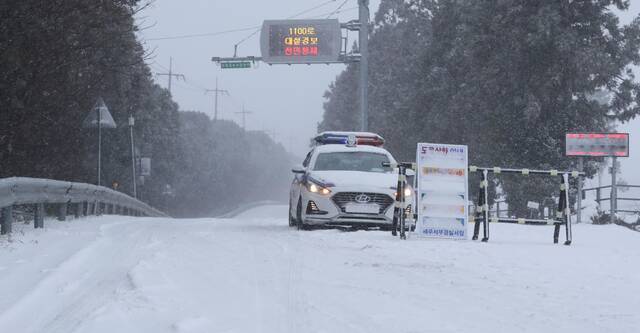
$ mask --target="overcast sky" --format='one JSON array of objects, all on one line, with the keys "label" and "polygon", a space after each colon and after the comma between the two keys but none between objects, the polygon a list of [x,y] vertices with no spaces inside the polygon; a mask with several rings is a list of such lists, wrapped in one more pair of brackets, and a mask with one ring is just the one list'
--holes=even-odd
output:
[{"label": "overcast sky", "polygon": [[[148,50],[153,50],[154,57],[149,63],[153,71],[165,73],[169,65],[169,58],[173,56],[173,71],[185,75],[186,81],[173,79],[172,94],[182,110],[199,110],[213,116],[213,95],[205,95],[204,89],[214,89],[217,76],[221,89],[229,90],[230,96],[220,98],[221,117],[241,123],[241,115],[234,113],[241,111],[243,106],[253,113],[247,116],[247,129],[252,130],[265,130],[275,133],[275,139],[300,156],[308,149],[308,140],[316,131],[316,126],[322,116],[323,94],[328,86],[343,69],[345,65],[299,65],[291,66],[258,64],[258,68],[250,69],[222,70],[209,60],[213,56],[232,56],[234,44],[251,34],[253,30],[221,34],[213,36],[176,39],[152,40],[158,38],[196,34],[213,33],[259,26],[264,19],[283,19],[320,5],[326,4],[295,18],[324,18],[341,4],[344,0],[271,0],[267,1],[247,0],[222,1],[200,0],[155,0],[153,5],[138,16],[139,25],[149,27],[139,34]],[[631,132],[631,157],[623,161],[623,178],[633,183],[640,184],[640,173],[634,172],[640,165],[640,153],[636,154],[640,129],[640,118],[621,126],[620,131]],[[260,55],[258,34],[239,45],[239,56]],[[340,13],[333,15],[343,22],[357,18],[357,0],[347,0]],[[632,1],[631,11],[621,14],[622,21],[627,22],[640,13],[640,1]],[[156,76],[157,82],[167,87],[167,76]],[[372,18],[377,8],[380,0],[370,2]],[[351,44],[357,35],[352,32],[349,36]]]},{"label": "overcast sky", "polygon": [[[140,34],[148,50],[154,50],[155,58],[150,62],[153,72],[166,72],[169,65],[169,57],[173,57],[173,71],[186,75],[186,82],[173,80],[172,94],[183,110],[195,110],[206,112],[213,118],[213,95],[205,95],[203,88],[215,89],[215,80],[217,76],[220,88],[228,90],[231,97],[223,96],[218,104],[222,111],[222,118],[234,120],[240,124],[242,118],[237,112],[241,111],[243,106],[253,113],[247,116],[247,129],[252,130],[265,130],[275,132],[275,139],[301,157],[308,148],[308,140],[316,131],[316,126],[322,116],[323,94],[328,86],[343,69],[345,65],[273,65],[259,64],[257,69],[222,70],[209,60],[214,56],[232,56],[234,44],[251,34],[252,30],[207,37],[170,40],[148,40],[152,38],[216,32],[258,26],[266,19],[283,19],[325,3],[327,4],[296,18],[325,17],[336,9],[343,1],[311,0],[271,0],[267,1],[245,0],[223,1],[199,0],[156,0],[153,6],[139,15],[139,23],[144,26],[151,26]],[[259,55],[259,33],[238,46],[239,56]],[[344,22],[358,17],[357,0],[348,0],[336,16]],[[167,76],[160,76],[155,79],[163,86],[167,86]],[[380,1],[372,1],[372,16]],[[349,37],[352,43],[356,34],[351,33]]]}]

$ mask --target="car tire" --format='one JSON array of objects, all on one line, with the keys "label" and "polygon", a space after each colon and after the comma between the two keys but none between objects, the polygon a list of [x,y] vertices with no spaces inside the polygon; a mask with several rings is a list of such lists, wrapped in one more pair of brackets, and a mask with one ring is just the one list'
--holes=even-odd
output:
[{"label": "car tire", "polygon": [[298,230],[307,230],[307,226],[304,223],[302,216],[302,198],[300,197],[298,201],[297,207],[296,210],[296,225]]},{"label": "car tire", "polygon": [[289,227],[292,227],[296,226],[297,222],[295,218],[291,213],[291,209],[292,205],[290,201],[289,206],[288,217],[289,223]]}]

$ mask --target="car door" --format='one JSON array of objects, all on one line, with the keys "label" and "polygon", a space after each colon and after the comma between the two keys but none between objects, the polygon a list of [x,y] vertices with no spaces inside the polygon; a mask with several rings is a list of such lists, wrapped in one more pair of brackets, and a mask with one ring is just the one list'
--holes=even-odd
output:
[{"label": "car door", "polygon": [[[306,173],[302,174],[294,173],[294,178],[293,178],[290,191],[291,215],[295,216],[296,212],[295,210],[297,206],[298,200],[301,195],[301,191],[303,191],[306,177]],[[302,164],[303,168],[307,171],[310,162],[313,155],[314,150],[311,150],[307,155],[304,160]]]}]

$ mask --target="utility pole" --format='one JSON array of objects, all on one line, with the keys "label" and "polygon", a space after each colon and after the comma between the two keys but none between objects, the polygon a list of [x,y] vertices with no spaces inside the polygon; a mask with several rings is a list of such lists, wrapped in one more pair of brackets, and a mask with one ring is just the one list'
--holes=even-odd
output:
[{"label": "utility pole", "polygon": [[221,89],[218,88],[218,79],[216,76],[216,85],[215,89],[206,89],[204,93],[208,93],[213,92],[215,97],[214,98],[214,122],[217,121],[218,117],[218,94],[221,93],[229,95],[229,93],[227,90]]},{"label": "utility pole", "polygon": [[242,116],[242,127],[245,132],[246,130],[246,116],[247,114],[251,114],[254,112],[245,109],[244,105],[243,103],[242,111],[240,112],[234,112],[237,114],[241,114]]},{"label": "utility pole", "polygon": [[173,73],[172,68],[172,57],[170,57],[169,72],[167,73],[156,73],[156,75],[163,76],[168,76],[168,89],[170,94],[171,94],[172,88],[172,78],[176,76],[176,79],[183,78],[181,79],[186,80],[184,75],[182,74],[177,73]]},{"label": "utility pole", "polygon": [[359,6],[359,21],[360,25],[359,30],[359,51],[361,56],[359,64],[360,83],[360,96],[361,124],[361,131],[368,131],[368,59],[369,51],[368,53],[369,15],[369,0],[358,0]]},{"label": "utility pole", "polygon": [[271,137],[271,138],[274,142],[276,141],[277,133],[276,131],[272,130],[263,130],[267,135]]}]

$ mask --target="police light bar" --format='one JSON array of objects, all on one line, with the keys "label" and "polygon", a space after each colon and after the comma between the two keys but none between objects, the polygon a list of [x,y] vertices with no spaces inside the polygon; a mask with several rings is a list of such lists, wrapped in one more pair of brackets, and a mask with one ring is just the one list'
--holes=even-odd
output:
[{"label": "police light bar", "polygon": [[314,138],[315,142],[319,145],[335,144],[350,145],[354,145],[349,141],[355,138],[355,145],[361,145],[382,146],[384,143],[384,139],[379,135],[374,133],[362,132],[323,132]]}]

